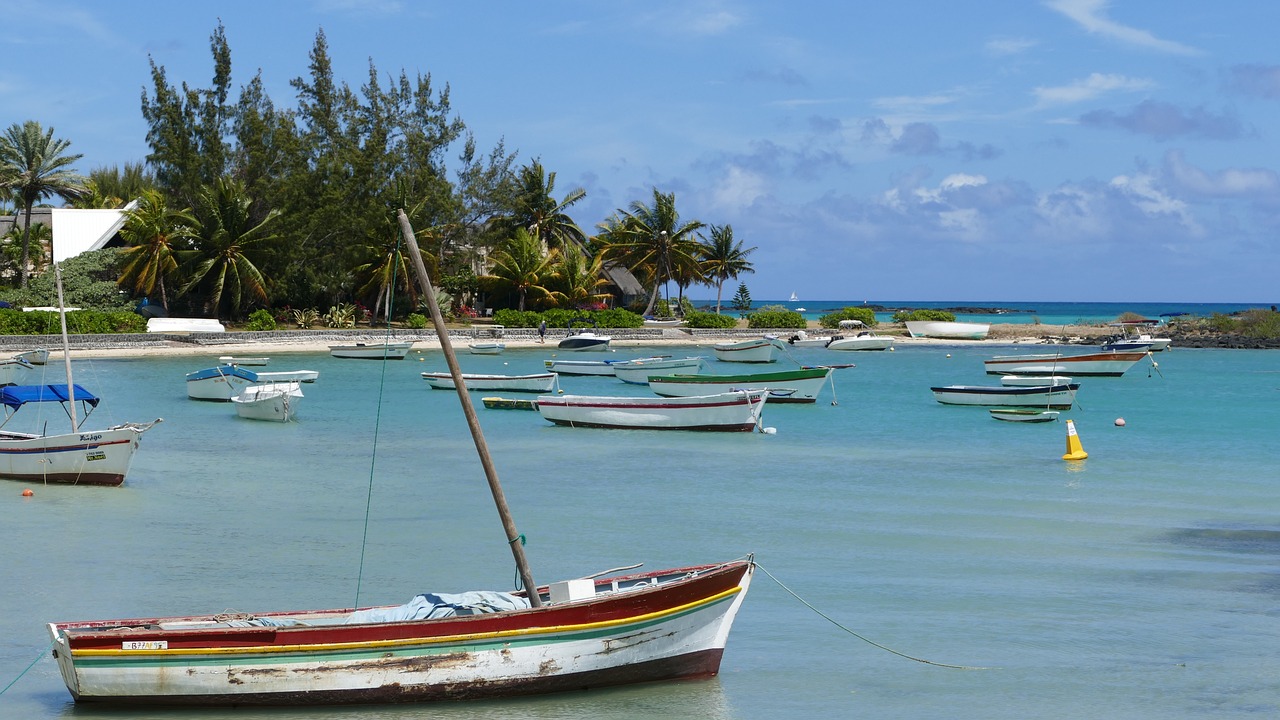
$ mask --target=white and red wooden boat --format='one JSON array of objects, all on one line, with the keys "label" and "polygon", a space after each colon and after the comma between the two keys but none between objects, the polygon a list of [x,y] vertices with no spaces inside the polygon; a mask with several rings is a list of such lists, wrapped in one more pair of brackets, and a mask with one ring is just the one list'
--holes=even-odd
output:
[{"label": "white and red wooden boat", "polygon": [[1006,375],[1028,375],[1107,376],[1118,377],[1139,361],[1148,356],[1145,351],[1135,352],[1099,352],[1075,355],[1047,354],[997,356],[983,362],[987,374]]},{"label": "white and red wooden boat", "polygon": [[586,396],[579,395],[541,396],[537,397],[538,409],[544,418],[558,425],[600,428],[717,431],[751,431],[759,425],[768,390],[740,390],[735,392],[685,397]]},{"label": "white and red wooden boat", "polygon": [[[47,624],[62,677],[77,702],[213,706],[335,704],[502,697],[717,675],[732,622],[745,597],[755,566],[752,556],[727,562],[608,577],[629,567],[541,587],[534,582],[463,379],[456,390],[483,466],[523,588],[537,588],[536,592],[482,592],[448,596],[422,594],[403,606],[294,612],[240,613],[56,623]],[[399,220],[452,375],[462,376],[409,221],[402,211]]]}]

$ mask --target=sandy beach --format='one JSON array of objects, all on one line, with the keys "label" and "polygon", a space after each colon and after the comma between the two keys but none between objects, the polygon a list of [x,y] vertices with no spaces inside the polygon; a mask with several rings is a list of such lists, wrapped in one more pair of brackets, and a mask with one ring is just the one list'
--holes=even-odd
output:
[{"label": "sandy beach", "polygon": [[[327,352],[331,344],[380,343],[388,338],[388,331],[371,328],[364,330],[285,331],[272,333],[227,332],[190,335],[149,335],[93,336],[91,343],[82,336],[72,336],[72,358],[176,356],[253,356]],[[893,337],[896,345],[954,345],[959,346],[1061,343],[1090,344],[1114,332],[1103,326],[1056,326],[1032,324],[993,324],[986,340],[957,340],[909,337],[901,324],[886,323],[874,329],[879,334]],[[742,327],[726,330],[647,329],[600,331],[613,336],[612,349],[657,346],[699,348],[766,334],[788,339],[795,331],[787,329],[760,330]],[[507,328],[500,338],[510,349],[544,347],[555,353],[557,341],[566,336],[564,329],[549,330],[545,343],[540,343],[534,328]],[[21,351],[43,346],[51,351],[50,362],[61,359],[60,338],[49,336],[6,336],[0,339],[0,351]],[[487,326],[450,328],[450,340],[456,351],[465,353],[470,342],[498,340]],[[414,340],[416,351],[441,350],[439,339],[433,331],[394,329],[389,334],[396,340]],[[806,331],[811,335],[840,334],[811,323]]]}]

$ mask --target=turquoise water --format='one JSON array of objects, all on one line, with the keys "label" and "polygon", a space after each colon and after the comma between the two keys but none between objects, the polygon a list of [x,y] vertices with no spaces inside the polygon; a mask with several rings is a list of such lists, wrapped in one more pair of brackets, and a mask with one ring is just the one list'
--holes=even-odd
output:
[{"label": "turquoise water", "polygon": [[[757,309],[766,305],[780,305],[800,312],[809,320],[817,320],[823,315],[847,307],[856,307],[866,304],[895,308],[945,309],[958,307],[973,308],[998,308],[1010,312],[992,313],[956,313],[958,322],[1035,323],[1051,325],[1095,324],[1115,321],[1122,313],[1136,313],[1150,319],[1169,320],[1168,314],[1179,313],[1207,317],[1215,313],[1228,314],[1254,308],[1267,308],[1277,304],[1277,299],[1254,303],[1166,303],[1144,302],[1020,302],[998,301],[922,301],[869,299],[865,300],[811,300],[785,301],[775,300],[755,301],[752,306]],[[879,322],[889,322],[894,312],[877,312],[876,317]],[[697,306],[714,305],[714,301],[694,301]]]},{"label": "turquoise water", "polygon": [[[753,551],[764,569],[833,621],[895,651],[930,661],[985,669],[952,669],[906,659],[861,641],[807,607],[763,572],[758,574],[731,635],[720,678],[487,704],[304,710],[124,713],[147,718],[643,718],[700,717],[749,720],[804,717],[951,718],[1109,717],[1124,718],[1274,717],[1280,712],[1277,595],[1280,590],[1280,443],[1280,352],[1173,349],[1117,378],[1082,379],[1075,419],[1087,461],[1064,463],[1065,424],[1020,425],[993,421],[983,409],[940,406],[927,389],[939,383],[991,383],[980,361],[1007,348],[933,345],[872,354],[792,349],[799,363],[854,362],[814,406],[769,405],[763,419],[777,434],[707,434],[555,428],[531,412],[477,410],[539,583],[641,562],[652,568],[729,559]],[[166,419],[147,435],[128,482],[120,488],[35,487],[34,498],[19,497],[24,484],[0,481],[0,541],[5,549],[0,604],[0,675],[0,718],[123,717],[73,705],[49,654],[44,622],[231,610],[254,611],[404,602],[419,592],[511,588],[515,572],[454,393],[427,389],[417,373],[445,367],[437,351],[384,365],[311,354],[273,356],[271,369],[319,369],[320,382],[306,386],[301,422],[284,425],[239,420],[228,405],[187,401],[182,375],[210,364],[211,357],[92,361],[79,366],[77,380],[107,399],[92,422]],[[541,348],[461,358],[469,372],[537,371],[551,352]],[[563,378],[566,392],[634,395],[645,390],[607,378]],[[655,348],[624,348],[610,357],[642,356]],[[712,361],[712,373],[740,369]]]}]

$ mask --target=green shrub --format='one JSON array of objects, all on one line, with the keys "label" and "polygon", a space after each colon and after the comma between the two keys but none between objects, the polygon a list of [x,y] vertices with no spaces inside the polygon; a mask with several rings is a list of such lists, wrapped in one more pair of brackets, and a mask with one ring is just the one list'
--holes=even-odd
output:
[{"label": "green shrub", "polygon": [[858,320],[868,327],[875,327],[878,323],[874,312],[871,308],[847,307],[840,310],[821,316],[818,321],[822,328],[837,329],[841,320]]},{"label": "green shrub", "polygon": [[643,317],[626,309],[616,308],[592,312],[592,317],[596,320],[600,327],[613,328],[638,328],[643,326]]},{"label": "green shrub", "polygon": [[931,321],[954,322],[956,318],[954,314],[950,312],[938,310],[917,309],[909,311],[903,310],[896,312],[893,316],[893,322],[900,323],[911,321]]},{"label": "green shrub", "polygon": [[423,329],[428,327],[428,320],[426,316],[420,313],[410,313],[405,320],[406,327],[412,329]]},{"label": "green shrub", "polygon": [[357,316],[357,308],[351,303],[332,306],[328,312],[323,316],[328,328],[351,328],[355,327]]},{"label": "green shrub", "polygon": [[277,329],[277,325],[274,316],[269,310],[263,309],[259,309],[250,314],[248,322],[244,328],[249,331],[273,331]]},{"label": "green shrub", "polygon": [[495,311],[493,319],[495,323],[511,328],[530,328],[537,327],[541,321],[542,317],[539,313],[532,311],[521,311],[513,309],[506,308]]},{"label": "green shrub", "polygon": [[692,311],[685,314],[685,326],[692,328],[706,328],[723,329],[736,327],[737,323],[737,318],[733,316],[714,313]]},{"label": "green shrub", "polygon": [[747,315],[748,328],[773,328],[804,329],[807,325],[802,313],[789,310],[767,307]]},{"label": "green shrub", "polygon": [[[140,333],[146,331],[146,319],[130,311],[77,310],[66,312],[68,334],[95,334]],[[0,309],[0,335],[61,335],[61,323],[58,313],[46,311],[25,312],[12,309]]]},{"label": "green shrub", "polygon": [[1245,311],[1240,314],[1240,331],[1244,336],[1259,338],[1275,338],[1280,337],[1280,312],[1256,308]]},{"label": "green shrub", "polygon": [[299,329],[310,329],[319,319],[318,311],[312,308],[305,309],[296,309],[293,311],[294,321]]}]

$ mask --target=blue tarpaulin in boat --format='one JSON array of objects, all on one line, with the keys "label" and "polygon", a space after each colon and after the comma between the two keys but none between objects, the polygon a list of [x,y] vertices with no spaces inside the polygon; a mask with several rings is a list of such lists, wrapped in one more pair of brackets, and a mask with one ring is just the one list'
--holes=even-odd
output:
[{"label": "blue tarpaulin in boat", "polygon": [[402,606],[374,608],[353,612],[347,620],[347,624],[392,622],[409,620],[442,618],[458,615],[471,615],[530,608],[528,599],[510,593],[493,591],[471,591],[462,593],[431,593],[421,594]]},{"label": "blue tarpaulin in boat", "polygon": [[[65,402],[70,399],[67,384],[57,384],[55,385],[11,385],[0,389],[0,403],[16,411],[24,404],[34,402]],[[99,398],[77,383],[74,387],[74,400],[82,401],[96,408],[100,401]]]}]

